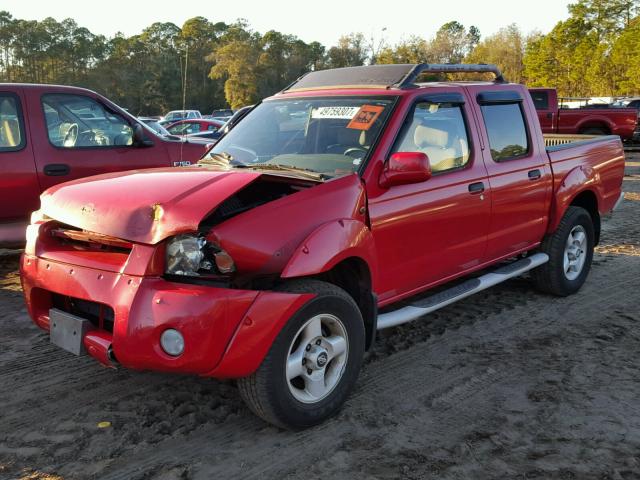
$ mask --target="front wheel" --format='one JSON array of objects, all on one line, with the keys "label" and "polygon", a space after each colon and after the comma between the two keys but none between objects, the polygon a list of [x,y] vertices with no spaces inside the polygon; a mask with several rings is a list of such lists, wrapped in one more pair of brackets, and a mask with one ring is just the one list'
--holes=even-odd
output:
[{"label": "front wheel", "polygon": [[542,291],[560,296],[566,296],[577,292],[584,283],[589,272],[593,256],[595,239],[593,222],[589,213],[581,207],[570,206],[567,210],[555,232],[544,240],[541,246],[541,251],[549,256],[548,262],[532,271],[531,275],[537,288]]},{"label": "front wheel", "polygon": [[239,391],[243,399],[254,413],[270,423],[283,428],[303,428],[319,423],[337,412],[348,396],[356,382],[363,360],[365,341],[365,331],[362,316],[354,300],[345,291],[334,285],[314,280],[300,280],[285,284],[281,290],[296,293],[315,293],[316,297],[310,301],[295,314],[280,332],[258,370],[250,376],[238,380]]}]

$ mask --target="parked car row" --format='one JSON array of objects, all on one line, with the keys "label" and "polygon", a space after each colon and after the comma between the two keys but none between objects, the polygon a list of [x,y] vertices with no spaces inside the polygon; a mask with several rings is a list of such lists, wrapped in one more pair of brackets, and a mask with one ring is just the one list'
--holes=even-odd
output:
[{"label": "parked car row", "polygon": [[[86,353],[107,366],[237,379],[241,396],[255,414],[278,427],[299,428],[317,424],[337,412],[355,386],[366,350],[371,348],[378,330],[411,321],[527,271],[538,290],[562,297],[577,292],[586,280],[604,219],[621,202],[624,158],[620,136],[564,138],[562,145],[548,146],[538,117],[550,112],[552,131],[586,128],[583,119],[559,111],[550,91],[543,109],[524,86],[508,83],[494,65],[377,65],[310,72],[279,93],[234,115],[220,130],[221,136],[195,166],[177,169],[159,168],[114,172],[125,168],[177,163],[167,152],[192,145],[159,135],[105,99],[85,91],[22,86],[0,99],[0,128],[6,154],[18,154],[11,164],[23,164],[23,170],[3,178],[17,180],[14,194],[34,207],[40,176],[97,173],[83,169],[103,152],[113,153],[102,165],[106,173],[47,188],[26,232],[27,243],[21,262],[21,279],[29,314],[37,326],[49,332],[51,343],[76,354]],[[495,82],[421,82],[423,74],[464,72],[494,73]],[[613,131],[624,134],[636,120],[624,112],[604,116]],[[33,173],[24,167],[37,158]],[[193,117],[177,125],[202,121]]]}]

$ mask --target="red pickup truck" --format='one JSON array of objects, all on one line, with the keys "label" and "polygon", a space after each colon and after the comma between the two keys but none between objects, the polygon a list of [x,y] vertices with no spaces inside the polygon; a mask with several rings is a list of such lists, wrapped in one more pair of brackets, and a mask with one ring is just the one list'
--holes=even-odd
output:
[{"label": "red pickup truck", "polygon": [[614,135],[620,136],[622,140],[627,141],[632,139],[636,131],[638,120],[638,110],[631,108],[614,108],[610,107],[596,108],[560,108],[556,89],[550,88],[530,88],[529,91],[536,109],[543,133],[556,134]]},{"label": "red pickup truck", "polygon": [[15,84],[0,84],[0,205],[0,246],[23,246],[30,212],[39,209],[39,194],[52,185],[77,178],[101,173],[151,167],[186,165],[195,162],[206,153],[208,143],[191,143],[179,138],[158,136],[144,124],[110,101],[94,92],[81,88],[47,85]]},{"label": "red pickup truck", "polygon": [[[312,72],[256,107],[218,142],[198,166],[107,174],[71,182],[47,190],[27,232],[28,243],[21,262],[22,284],[30,316],[57,345],[77,354],[87,353],[106,365],[237,379],[241,395],[255,414],[282,427],[303,427],[318,423],[338,410],[356,382],[365,351],[372,345],[376,330],[402,324],[527,271],[538,289],[557,295],[571,295],[583,285],[589,271],[603,216],[621,200],[624,159],[620,138],[611,136],[546,147],[527,88],[505,82],[494,65],[378,65]],[[460,83],[419,83],[419,76],[433,71],[495,72],[496,82]]]}]

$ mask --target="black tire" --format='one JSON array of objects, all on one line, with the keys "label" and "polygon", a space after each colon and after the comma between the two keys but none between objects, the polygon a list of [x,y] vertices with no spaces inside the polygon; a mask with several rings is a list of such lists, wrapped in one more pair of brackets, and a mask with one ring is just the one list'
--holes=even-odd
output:
[{"label": "black tire", "polygon": [[[295,280],[284,284],[279,290],[295,293],[316,293],[316,297],[304,305],[287,323],[276,338],[271,348],[256,372],[237,381],[241,396],[250,409],[257,415],[266,421],[281,428],[298,429],[318,424],[336,413],[346,400],[357,380],[362,364],[365,348],[365,330],[362,315],[354,299],[342,289],[334,285],[316,280]],[[291,392],[285,372],[290,346],[303,325],[310,319],[322,313],[333,315],[340,319],[347,333],[348,352],[342,375],[333,389],[327,396],[314,403],[304,403],[295,398]]]},{"label": "black tire", "polygon": [[605,129],[597,127],[592,127],[584,129],[581,133],[581,134],[588,135],[607,135],[609,134]]},{"label": "black tire", "polygon": [[[549,262],[535,269],[531,273],[536,288],[543,292],[561,296],[568,296],[578,291],[584,283],[591,267],[595,240],[593,221],[589,213],[581,207],[570,206],[567,210],[555,232],[544,239],[540,248],[541,252],[546,253],[549,257]],[[569,279],[565,273],[564,264],[565,247],[570,232],[578,225],[582,226],[586,233],[587,241],[586,249],[583,253],[586,257],[579,275],[574,279]]]}]

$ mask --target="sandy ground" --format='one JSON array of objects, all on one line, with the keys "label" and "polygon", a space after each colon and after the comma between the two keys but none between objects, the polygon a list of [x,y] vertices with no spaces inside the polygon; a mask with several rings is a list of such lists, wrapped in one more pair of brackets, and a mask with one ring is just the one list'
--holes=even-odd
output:
[{"label": "sandy ground", "polygon": [[[49,345],[47,335],[32,325],[24,312],[17,273],[17,254],[0,255],[0,478],[39,479],[163,479],[263,478],[480,479],[489,478],[640,479],[640,276],[640,156],[629,159],[624,187],[628,194],[619,212],[605,226],[590,277],[580,293],[564,300],[535,293],[524,278],[516,279],[408,325],[383,332],[369,356],[355,393],[338,416],[318,427],[297,433],[275,430],[249,413],[232,382],[105,369],[88,358],[77,358]],[[109,428],[97,428],[102,421],[112,422]]]}]

